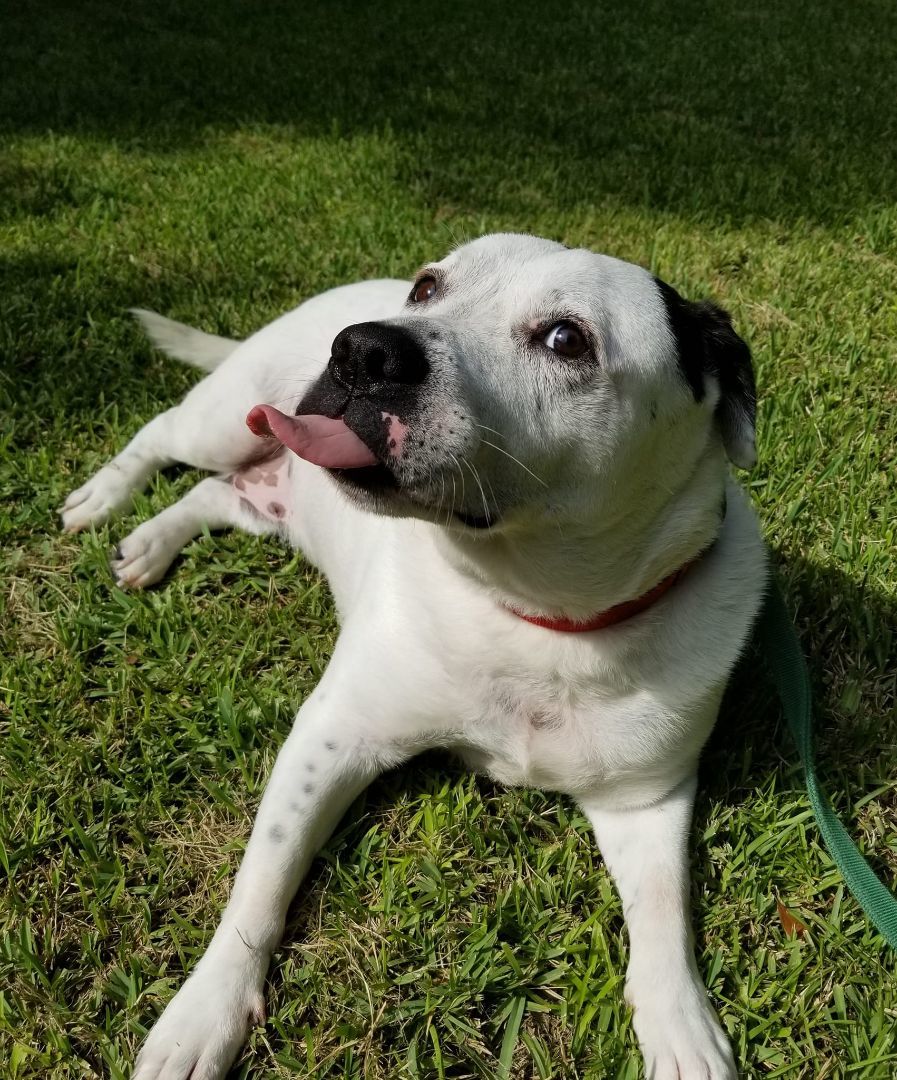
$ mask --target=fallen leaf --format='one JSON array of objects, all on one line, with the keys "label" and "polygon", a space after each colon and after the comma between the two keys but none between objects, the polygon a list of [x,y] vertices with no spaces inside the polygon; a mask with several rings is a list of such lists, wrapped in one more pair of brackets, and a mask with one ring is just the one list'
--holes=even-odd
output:
[{"label": "fallen leaf", "polygon": [[802,922],[785,907],[780,900],[777,900],[777,910],[783,928],[788,936],[802,936],[807,930],[806,925]]}]

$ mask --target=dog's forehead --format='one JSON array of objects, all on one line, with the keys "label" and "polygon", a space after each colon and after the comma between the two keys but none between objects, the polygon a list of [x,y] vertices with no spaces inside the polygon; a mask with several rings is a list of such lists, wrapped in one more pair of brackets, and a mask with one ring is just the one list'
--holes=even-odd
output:
[{"label": "dog's forehead", "polygon": [[478,286],[486,287],[499,299],[543,299],[549,303],[576,305],[584,317],[592,313],[615,314],[623,308],[641,309],[649,319],[663,314],[663,305],[652,276],[641,267],[585,249],[570,249],[559,243],[541,238],[514,234],[493,234],[464,245],[452,252],[440,265],[451,276],[453,288],[475,290]]},{"label": "dog's forehead", "polygon": [[674,352],[674,344],[661,294],[652,275],[643,267],[585,249],[571,249],[551,240],[513,234],[492,234],[457,248],[440,265],[448,276],[450,295],[475,303],[480,313],[487,306],[511,322],[526,316],[573,316],[587,320],[601,334],[609,359],[637,359],[640,366],[666,366]]},{"label": "dog's forehead", "polygon": [[479,267],[486,268],[537,259],[544,256],[568,250],[564,244],[539,237],[524,234],[508,233],[495,233],[486,235],[465,243],[453,250],[444,261],[445,265],[455,264],[470,268]]}]

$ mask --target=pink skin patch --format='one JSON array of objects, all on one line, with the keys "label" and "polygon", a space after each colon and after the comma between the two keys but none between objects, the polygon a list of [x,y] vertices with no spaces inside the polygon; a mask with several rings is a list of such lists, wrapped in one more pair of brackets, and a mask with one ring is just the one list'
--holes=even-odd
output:
[{"label": "pink skin patch", "polygon": [[397,458],[401,456],[406,438],[409,430],[408,425],[401,421],[398,416],[383,411],[380,416],[388,423],[387,444],[390,456]]},{"label": "pink skin patch", "polygon": [[229,476],[230,482],[239,493],[241,501],[263,518],[276,523],[286,522],[292,514],[293,508],[292,486],[290,482],[289,458],[287,450],[283,448],[273,457],[254,465],[248,465]]}]

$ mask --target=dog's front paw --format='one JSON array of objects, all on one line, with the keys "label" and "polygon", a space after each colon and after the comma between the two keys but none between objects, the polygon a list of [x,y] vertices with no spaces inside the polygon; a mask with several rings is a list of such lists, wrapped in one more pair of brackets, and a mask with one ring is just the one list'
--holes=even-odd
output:
[{"label": "dog's front paw", "polygon": [[123,588],[144,588],[158,582],[165,574],[183,544],[183,537],[177,536],[165,525],[166,512],[140,525],[120,543],[110,559],[110,565],[117,584]]},{"label": "dog's front paw", "polygon": [[729,1042],[699,980],[680,988],[667,984],[658,976],[651,985],[627,983],[627,998],[634,1009],[633,1024],[645,1060],[645,1075],[648,1080],[737,1080],[737,1071]]},{"label": "dog's front paw", "polygon": [[132,1080],[213,1080],[225,1077],[251,1026],[263,1024],[265,1019],[264,998],[256,983],[223,974],[213,977],[210,972],[197,971],[184,985],[168,1005],[151,1031],[138,1056]]},{"label": "dog's front paw", "polygon": [[90,526],[102,524],[116,511],[129,506],[131,499],[131,485],[120,469],[114,465],[106,465],[85,484],[71,493],[60,510],[64,532],[77,532]]}]

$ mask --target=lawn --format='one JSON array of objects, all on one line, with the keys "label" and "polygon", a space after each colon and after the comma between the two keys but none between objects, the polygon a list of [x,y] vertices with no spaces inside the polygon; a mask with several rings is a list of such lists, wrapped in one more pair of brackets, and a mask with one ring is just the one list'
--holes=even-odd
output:
[{"label": "lawn", "polygon": [[[802,7],[772,2],[487,5],[465,0],[441,10],[402,0],[374,4],[134,1],[10,5],[0,35],[0,834],[0,1074],[5,1078],[127,1077],[138,1042],[211,937],[277,747],[327,659],[335,627],[328,591],[298,557],[273,541],[228,534],[194,542],[162,585],[142,595],[113,588],[106,561],[115,540],[192,485],[187,469],[158,478],[128,518],[89,535],[61,536],[55,511],[67,493],[197,377],[150,349],[124,311],[137,304],[230,336],[243,336],[309,295],[349,279],[408,274],[461,239],[499,228],[535,232],[644,263],[690,297],[711,296],[728,308],[753,347],[761,393],[758,467],[746,477],[794,609],[818,694],[820,776],[852,833],[889,882],[897,878],[897,710],[895,706],[897,390],[897,10],[884,0]],[[620,906],[580,813],[552,793],[503,790],[434,755],[382,779],[355,806],[313,869],[272,967],[267,1026],[254,1032],[235,1076],[636,1079],[641,1069],[621,993],[626,951]],[[694,831],[694,904],[699,963],[746,1077],[885,1078],[897,1075],[897,964],[851,899],[817,837],[793,746],[752,651],[737,675],[706,757]],[[804,925],[794,932],[779,903]]]}]

